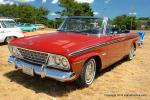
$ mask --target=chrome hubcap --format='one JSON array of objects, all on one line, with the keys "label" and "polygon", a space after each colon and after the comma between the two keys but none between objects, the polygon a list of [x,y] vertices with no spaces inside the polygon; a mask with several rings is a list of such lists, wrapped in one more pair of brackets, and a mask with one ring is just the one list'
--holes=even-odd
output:
[{"label": "chrome hubcap", "polygon": [[134,47],[132,47],[130,53],[130,58],[131,60],[134,56],[134,51],[135,51]]},{"label": "chrome hubcap", "polygon": [[91,84],[94,79],[95,75],[96,64],[94,59],[92,59],[88,62],[85,76],[85,79],[87,84]]}]

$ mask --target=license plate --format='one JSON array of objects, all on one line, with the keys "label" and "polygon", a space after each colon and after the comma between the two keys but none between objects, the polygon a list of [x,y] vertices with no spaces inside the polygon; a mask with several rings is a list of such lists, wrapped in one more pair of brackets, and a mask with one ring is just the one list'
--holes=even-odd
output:
[{"label": "license plate", "polygon": [[30,67],[23,67],[23,73],[33,76],[34,74],[33,73],[33,69]]}]

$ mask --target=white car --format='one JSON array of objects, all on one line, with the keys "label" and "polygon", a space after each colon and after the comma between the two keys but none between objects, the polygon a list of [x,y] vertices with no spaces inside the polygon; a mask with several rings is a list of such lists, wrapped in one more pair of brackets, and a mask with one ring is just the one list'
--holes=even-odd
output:
[{"label": "white car", "polygon": [[24,36],[21,29],[17,26],[16,22],[12,19],[6,19],[2,18],[4,19],[0,18],[0,43],[4,43],[2,42],[7,43],[14,38],[17,38],[24,37]]}]

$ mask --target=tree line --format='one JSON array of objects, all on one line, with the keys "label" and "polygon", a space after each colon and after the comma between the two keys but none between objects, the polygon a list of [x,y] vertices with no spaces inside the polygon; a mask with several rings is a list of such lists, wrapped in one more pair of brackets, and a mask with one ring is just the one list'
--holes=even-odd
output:
[{"label": "tree line", "polygon": [[[46,25],[48,27],[52,28],[56,28],[61,24],[63,19],[59,18],[53,19],[55,20],[48,19],[49,12],[50,13],[52,12],[47,9],[48,8],[42,7],[37,8],[31,5],[27,4],[22,4],[18,5],[14,4],[12,5],[0,5],[0,16],[3,16],[15,18],[19,18],[20,19],[19,22],[24,23],[34,23],[32,24],[38,23]],[[59,4],[58,5],[64,9],[62,11],[58,11],[55,13],[61,16],[94,16],[94,13],[92,9],[88,3],[78,3],[73,0],[60,0]],[[138,26],[138,21],[141,20],[150,20],[150,18],[140,17],[142,18],[136,18],[135,16],[121,15],[122,16],[118,16],[112,19],[111,19],[113,24],[117,26],[118,28],[125,29],[136,29]],[[148,26],[149,28],[149,25]]]},{"label": "tree line", "polygon": [[37,8],[31,5],[27,4],[22,4],[18,5],[14,4],[12,5],[0,5],[0,15],[6,17],[14,18],[18,18],[20,19],[19,22],[24,23],[44,23],[42,24],[48,25],[48,21],[49,21],[47,17],[45,17],[49,14],[49,10],[48,9],[43,7]]}]

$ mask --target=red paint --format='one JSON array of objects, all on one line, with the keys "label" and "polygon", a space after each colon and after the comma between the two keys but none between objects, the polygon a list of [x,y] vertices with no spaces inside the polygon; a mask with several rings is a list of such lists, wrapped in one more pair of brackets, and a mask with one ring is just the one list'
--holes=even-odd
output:
[{"label": "red paint", "polygon": [[[138,35],[135,33],[115,34],[117,35],[103,36],[99,37],[94,35],[84,35],[77,33],[70,33],[64,32],[66,33],[60,32],[57,32],[53,33],[46,34],[40,35],[38,35],[27,37],[17,39],[13,40],[10,44],[11,45],[28,49],[40,51],[49,53],[62,55],[67,57],[71,65],[71,70],[74,71],[79,77],[82,67],[86,60],[94,56],[96,56],[100,57],[101,61],[102,62],[101,67],[104,68],[110,65],[119,60],[128,54],[132,43],[138,44],[137,43],[138,39]],[[106,43],[114,41],[121,40],[122,39],[127,39],[120,42],[119,42],[107,45],[99,48],[95,48],[94,50],[89,50],[91,51],[84,52],[75,56],[67,56],[71,53],[74,52],[93,46],[100,44]]]}]

